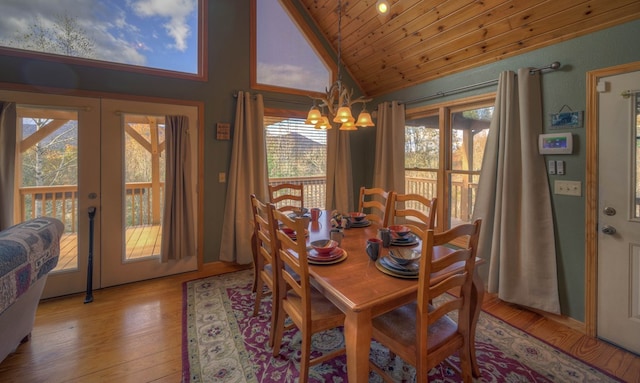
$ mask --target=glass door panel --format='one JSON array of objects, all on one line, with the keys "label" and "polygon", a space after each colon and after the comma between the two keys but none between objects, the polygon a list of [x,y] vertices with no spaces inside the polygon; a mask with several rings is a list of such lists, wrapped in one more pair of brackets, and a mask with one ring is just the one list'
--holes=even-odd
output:
[{"label": "glass door panel", "polygon": [[124,114],[125,168],[125,193],[126,197],[125,206],[126,246],[123,255],[123,262],[135,261],[144,258],[159,258],[160,254],[162,211],[164,198],[165,157],[165,121],[164,116],[149,116]]},{"label": "glass door panel", "polygon": [[78,213],[77,193],[78,189],[78,111],[17,105],[18,150],[19,154],[18,170],[19,174],[19,208],[14,211],[19,215],[13,219],[16,223],[43,216],[54,217],[64,222],[65,230],[61,240],[61,250],[58,263],[52,273],[78,269],[78,248],[77,235]]},{"label": "glass door panel", "polygon": [[405,126],[405,193],[419,194],[428,198],[438,197],[438,171],[440,160],[440,140],[439,119],[438,115],[407,120]]},{"label": "glass door panel", "polygon": [[472,216],[485,146],[493,113],[493,107],[482,108],[468,109],[452,112],[450,116],[451,132],[451,147],[450,158],[451,168],[449,176],[449,228],[464,223],[469,223]]}]

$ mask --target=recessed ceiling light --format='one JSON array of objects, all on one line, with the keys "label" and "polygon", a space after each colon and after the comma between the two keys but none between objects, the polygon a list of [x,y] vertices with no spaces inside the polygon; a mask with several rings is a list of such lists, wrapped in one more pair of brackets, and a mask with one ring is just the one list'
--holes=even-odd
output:
[{"label": "recessed ceiling light", "polygon": [[376,4],[376,9],[378,13],[382,15],[386,15],[389,11],[390,6],[388,1],[386,0],[378,0]]}]

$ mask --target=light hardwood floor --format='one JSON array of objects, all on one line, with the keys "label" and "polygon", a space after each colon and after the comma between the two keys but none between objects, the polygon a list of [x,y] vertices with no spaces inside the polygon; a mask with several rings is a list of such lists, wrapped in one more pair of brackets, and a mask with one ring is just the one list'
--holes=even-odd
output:
[{"label": "light hardwood floor", "polygon": [[[182,367],[182,282],[238,269],[230,264],[215,263],[207,265],[205,270],[94,291],[94,303],[84,304],[84,293],[41,302],[31,340],[20,347],[0,364],[0,382],[136,382],[180,382]],[[487,311],[567,352],[595,365],[628,382],[640,382],[640,358],[608,344],[582,335],[573,329],[516,306],[503,303],[488,294],[482,307]]]}]

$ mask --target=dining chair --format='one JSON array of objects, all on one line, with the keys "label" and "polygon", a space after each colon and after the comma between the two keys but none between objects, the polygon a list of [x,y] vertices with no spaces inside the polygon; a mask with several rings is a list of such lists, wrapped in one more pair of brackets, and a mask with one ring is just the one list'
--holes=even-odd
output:
[{"label": "dining chair", "polygon": [[389,215],[390,203],[391,201],[389,192],[381,188],[369,188],[361,187],[360,190],[358,211],[367,214],[366,219],[380,224],[386,228]]},{"label": "dining chair", "polygon": [[273,185],[269,184],[270,202],[277,206],[278,211],[284,211],[301,210],[304,206],[304,195],[303,184],[283,183],[284,184]]},{"label": "dining chair", "polygon": [[389,218],[387,221],[387,225],[401,224],[409,226],[415,226],[423,229],[434,229],[437,207],[437,198],[434,197],[430,199],[418,194],[403,194],[393,193],[390,197]]},{"label": "dining chair", "polygon": [[278,284],[278,271],[274,265],[275,249],[272,239],[274,234],[268,204],[261,201],[253,194],[250,195],[253,215],[253,225],[254,231],[253,235],[254,267],[254,291],[256,295],[254,306],[253,317],[258,314],[262,300],[265,295],[264,286],[268,287],[267,294],[272,294],[271,325],[269,341],[269,346],[273,347],[275,330],[275,317],[274,312],[277,312],[278,306],[277,292]]},{"label": "dining chair", "polygon": [[[466,383],[472,382],[471,341],[470,337],[471,319],[471,292],[481,220],[477,220],[473,223],[459,225],[443,233],[435,234],[432,229],[422,230],[414,232],[422,241],[417,300],[376,317],[372,321],[372,337],[389,349],[392,356],[396,355],[416,368],[416,382],[427,382],[429,371],[455,353],[459,352],[462,379]],[[371,361],[369,366],[387,381],[393,380],[388,374]],[[447,273],[447,268],[464,262],[464,268],[456,274]],[[444,255],[434,251],[434,246],[447,246],[452,249]],[[451,246],[450,242],[464,238],[465,247]],[[450,318],[451,314],[457,314],[457,322]],[[446,294],[454,288],[455,294]]]},{"label": "dining chair", "polygon": [[[276,315],[276,324],[275,341],[273,347],[273,356],[277,357],[280,351],[286,316],[290,318],[293,325],[299,329],[302,338],[299,383],[303,383],[307,381],[310,365],[318,364],[345,353],[345,348],[338,349],[324,355],[311,359],[311,340],[313,334],[344,325],[345,315],[331,302],[312,286],[310,282],[304,221],[300,219],[291,218],[285,213],[271,208],[273,222],[281,222],[282,226],[275,231],[275,245],[278,255],[275,266],[279,268],[278,305],[278,311]],[[286,234],[282,229],[286,227],[295,231],[295,239]]]}]

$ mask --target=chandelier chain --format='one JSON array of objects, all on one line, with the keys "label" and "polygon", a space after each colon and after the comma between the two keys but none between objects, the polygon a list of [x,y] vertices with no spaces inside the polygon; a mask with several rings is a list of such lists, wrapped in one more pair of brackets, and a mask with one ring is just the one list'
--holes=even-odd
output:
[{"label": "chandelier chain", "polygon": [[338,81],[342,82],[341,81],[341,75],[342,77],[341,70],[341,27],[342,11],[341,0],[339,0],[338,3]]}]

